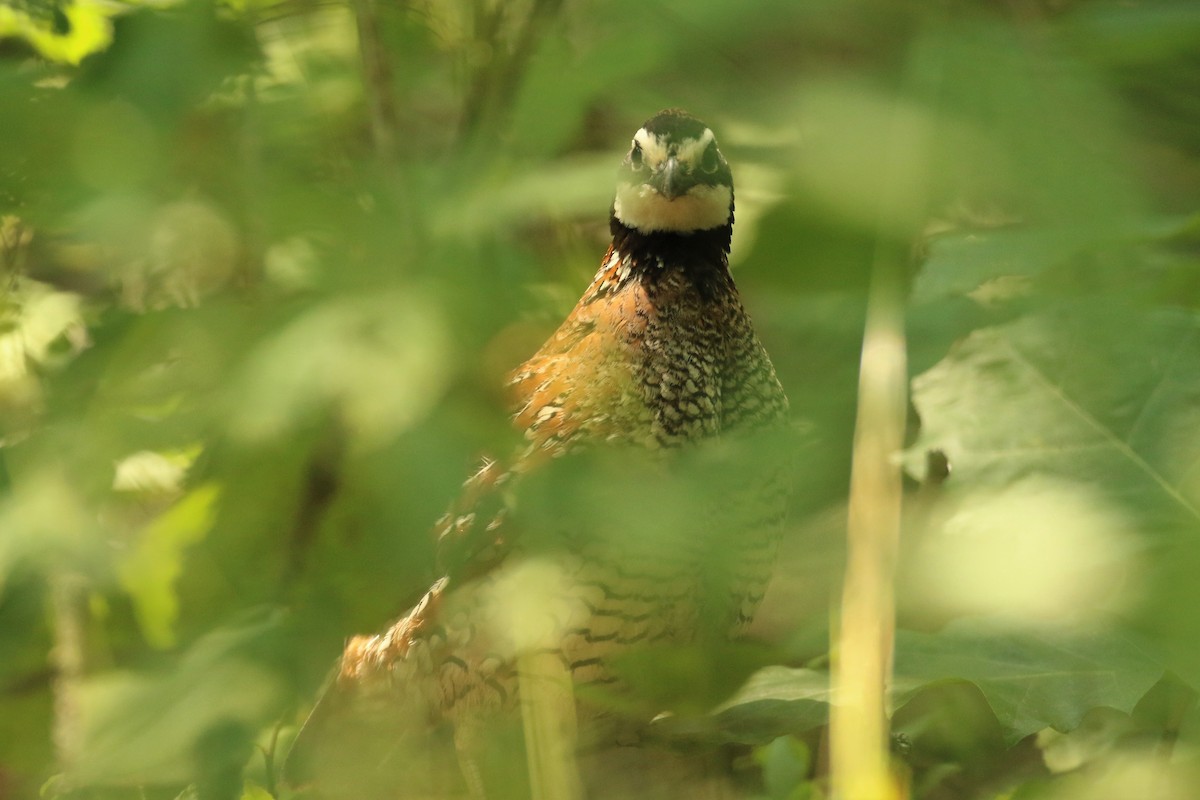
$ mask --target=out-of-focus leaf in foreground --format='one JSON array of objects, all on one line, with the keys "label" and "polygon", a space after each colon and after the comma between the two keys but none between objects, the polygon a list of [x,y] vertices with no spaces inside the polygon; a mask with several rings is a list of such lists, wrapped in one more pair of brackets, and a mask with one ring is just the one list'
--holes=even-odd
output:
[{"label": "out-of-focus leaf in foreground", "polygon": [[196,779],[202,752],[214,735],[247,742],[246,752],[233,755],[236,763],[245,763],[254,734],[283,708],[288,692],[270,661],[273,647],[279,647],[282,621],[275,614],[264,620],[216,630],[194,643],[173,667],[164,672],[111,672],[89,679],[82,687],[80,705],[80,759],[71,772],[72,779],[87,784],[181,783]]},{"label": "out-of-focus leaf in foreground", "polygon": [[447,334],[434,306],[413,293],[386,293],[379,296],[344,299],[322,305],[292,322],[252,352],[230,394],[230,426],[235,436],[254,442],[276,439],[309,422],[329,407],[335,408],[356,442],[365,446],[386,442],[405,429],[436,403],[446,380]]},{"label": "out-of-focus leaf in foreground", "polygon": [[148,642],[160,648],[174,644],[174,627],[179,611],[174,585],[183,569],[183,560],[186,547],[206,534],[212,526],[215,515],[214,507],[219,497],[219,490],[211,484],[197,487],[144,527],[134,552],[121,564],[120,577],[122,585],[133,598],[143,634]]},{"label": "out-of-focus leaf in foreground", "polygon": [[30,0],[29,2],[0,4],[0,38],[13,37],[23,40],[46,58],[73,64],[77,64],[85,57],[109,45],[112,39],[111,6],[94,0],[73,0],[61,3],[44,0]]}]

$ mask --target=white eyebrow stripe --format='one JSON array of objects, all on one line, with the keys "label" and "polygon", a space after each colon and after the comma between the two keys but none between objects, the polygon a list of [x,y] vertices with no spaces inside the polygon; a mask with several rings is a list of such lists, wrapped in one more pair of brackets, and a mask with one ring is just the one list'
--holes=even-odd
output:
[{"label": "white eyebrow stripe", "polygon": [[[644,163],[652,168],[656,167],[669,157],[668,149],[659,138],[643,128],[638,130],[634,137],[634,142],[640,146]],[[681,140],[676,147],[677,158],[681,161],[695,163],[702,157],[705,151],[715,138],[711,130],[706,128],[698,138],[689,138]]]},{"label": "white eyebrow stripe", "polygon": [[711,130],[706,128],[698,139],[685,139],[679,144],[678,151],[678,158],[682,161],[694,163],[703,157],[704,153],[709,145],[713,142],[715,137]]},{"label": "white eyebrow stripe", "polygon": [[668,156],[667,150],[657,137],[648,132],[645,128],[640,128],[634,136],[634,141],[641,146],[643,162],[652,168],[665,161]]}]

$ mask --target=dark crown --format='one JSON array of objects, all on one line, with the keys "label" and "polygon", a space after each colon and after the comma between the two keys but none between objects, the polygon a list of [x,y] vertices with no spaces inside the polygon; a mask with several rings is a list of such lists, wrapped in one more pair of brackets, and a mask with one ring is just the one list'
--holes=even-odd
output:
[{"label": "dark crown", "polygon": [[699,138],[707,128],[705,124],[682,109],[670,108],[661,111],[646,121],[642,127],[649,132],[659,137],[666,136],[674,139]]}]

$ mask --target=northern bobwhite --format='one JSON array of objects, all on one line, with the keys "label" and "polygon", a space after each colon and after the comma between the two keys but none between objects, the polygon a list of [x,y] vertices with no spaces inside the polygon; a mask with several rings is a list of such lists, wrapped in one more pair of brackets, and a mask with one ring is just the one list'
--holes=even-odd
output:
[{"label": "northern bobwhite", "polygon": [[[590,688],[620,693],[625,687],[614,659],[639,647],[689,644],[706,630],[726,637],[748,621],[762,597],[775,555],[787,482],[777,460],[752,449],[703,489],[703,498],[672,491],[671,478],[688,453],[743,437],[773,438],[784,429],[789,403],[743,306],[727,265],[735,210],[732,173],[709,127],[685,112],[671,108],[654,115],[637,131],[621,167],[609,222],[613,238],[596,274],[574,309],[548,341],[510,376],[516,423],[528,442],[509,464],[490,463],[468,481],[458,504],[437,526],[447,577],[437,582],[417,605],[380,635],[355,637],[347,644],[333,684],[310,719],[309,728],[337,713],[344,731],[386,717],[396,730],[369,736],[408,736],[446,727],[462,732],[518,708],[517,653],[530,646],[558,654],[576,686],[583,719],[605,715]],[[608,459],[584,478],[599,485],[632,474],[642,491],[640,503],[686,508],[683,513],[663,513],[650,535],[626,524],[641,509],[616,506],[599,486],[586,512],[521,521],[520,499],[541,476],[568,469],[579,456]],[[506,609],[515,594],[530,594],[514,606],[540,619],[526,625]],[[698,475],[722,457],[698,458]],[[551,536],[530,537],[531,529],[559,528]]]}]

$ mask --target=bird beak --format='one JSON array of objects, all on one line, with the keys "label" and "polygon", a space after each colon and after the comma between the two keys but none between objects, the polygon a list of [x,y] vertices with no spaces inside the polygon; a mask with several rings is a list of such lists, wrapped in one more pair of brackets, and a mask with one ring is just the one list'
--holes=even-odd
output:
[{"label": "bird beak", "polygon": [[663,163],[651,178],[651,183],[658,192],[668,200],[673,200],[683,195],[691,187],[692,183],[688,178],[686,170],[680,166],[676,157],[672,156]]}]

